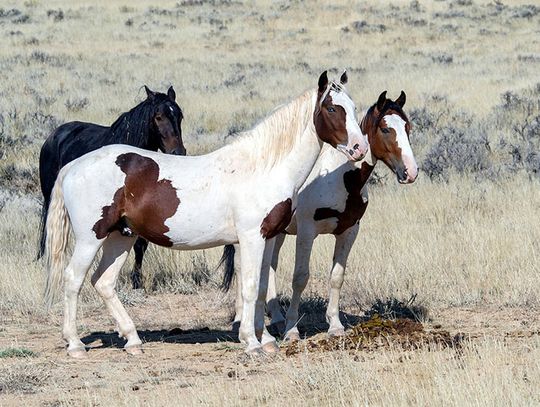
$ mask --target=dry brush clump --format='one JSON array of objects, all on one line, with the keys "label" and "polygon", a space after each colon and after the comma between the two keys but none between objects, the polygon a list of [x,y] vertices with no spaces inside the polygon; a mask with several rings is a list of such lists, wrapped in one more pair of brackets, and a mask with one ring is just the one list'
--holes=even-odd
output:
[{"label": "dry brush clump", "polygon": [[399,347],[406,350],[428,349],[439,350],[446,348],[460,348],[464,337],[463,333],[451,335],[448,331],[439,329],[425,330],[421,323],[410,319],[400,318],[393,320],[383,319],[376,314],[370,319],[360,323],[346,331],[345,335],[338,337],[327,337],[311,338],[303,342],[295,341],[286,348],[286,356],[294,355],[304,351],[311,352],[325,352],[342,350],[349,351],[371,351],[387,347]]},{"label": "dry brush clump", "polygon": [[410,115],[414,128],[412,139],[413,146],[422,171],[434,181],[448,181],[452,174],[472,175],[478,178],[486,178],[495,180],[510,176],[522,170],[529,174],[534,175],[540,171],[540,160],[537,152],[540,147],[540,84],[520,90],[504,92],[500,97],[501,103],[495,106],[486,118],[482,118],[458,108],[449,102],[446,96],[428,96],[423,106],[413,108]]}]

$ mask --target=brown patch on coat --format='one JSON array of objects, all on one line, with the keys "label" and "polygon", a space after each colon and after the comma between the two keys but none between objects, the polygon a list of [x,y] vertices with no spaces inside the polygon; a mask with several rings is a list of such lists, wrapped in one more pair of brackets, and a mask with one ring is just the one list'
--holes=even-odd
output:
[{"label": "brown patch on coat", "polygon": [[111,205],[103,207],[101,219],[92,228],[98,239],[104,238],[112,231],[117,229],[121,220],[127,224],[133,232],[156,244],[171,247],[173,242],[164,234],[170,230],[165,224],[166,220],[174,215],[178,208],[180,201],[170,180],[158,180],[159,172],[159,165],[153,160],[135,153],[120,154],[115,162],[126,175],[124,185],[116,191]]},{"label": "brown patch on coat", "polygon": [[364,202],[361,192],[369,177],[374,167],[370,166],[364,162],[360,168],[345,172],[343,176],[345,188],[348,193],[344,211],[340,213],[338,210],[326,207],[316,209],[313,220],[318,221],[330,218],[337,218],[337,225],[332,234],[339,235],[351,227],[361,219],[367,208],[369,202]]},{"label": "brown patch on coat", "polygon": [[292,209],[292,200],[289,198],[275,205],[262,222],[260,228],[261,235],[266,239],[270,239],[285,231],[291,220],[293,212]]},{"label": "brown patch on coat", "polygon": [[[333,104],[332,98],[329,93],[323,101],[321,105],[317,104],[314,114],[314,123],[317,134],[321,140],[329,144],[335,148],[339,144],[347,144],[348,138],[348,134],[346,126],[346,114],[345,109],[341,106]],[[334,112],[329,112],[328,109],[334,109]],[[323,95],[319,94],[319,99]]]}]

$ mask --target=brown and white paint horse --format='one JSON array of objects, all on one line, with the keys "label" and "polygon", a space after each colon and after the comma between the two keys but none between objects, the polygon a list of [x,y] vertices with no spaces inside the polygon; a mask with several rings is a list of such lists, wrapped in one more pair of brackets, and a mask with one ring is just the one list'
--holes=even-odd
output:
[{"label": "brown and white paint horse", "polygon": [[[309,262],[314,239],[320,234],[332,234],[336,237],[332,269],[330,275],[329,301],[326,314],[330,335],[343,335],[344,328],[339,318],[339,297],[348,256],[359,231],[359,222],[364,214],[368,204],[368,193],[366,183],[378,160],[383,161],[397,176],[398,182],[405,184],[414,182],[419,171],[409,141],[411,125],[403,109],[406,99],[404,91],[395,101],[387,99],[385,90],[379,97],[377,103],[370,107],[361,123],[361,131],[368,136],[370,148],[364,160],[354,163],[348,162],[342,155],[324,146],[318,159],[305,183],[299,191],[297,208],[285,233],[297,235],[295,267],[292,286],[293,290],[290,306],[285,319],[281,313],[276,293],[275,276],[280,249],[285,239],[285,234],[277,235],[271,266],[267,299],[268,311],[272,318],[272,324],[282,331],[285,324],[285,338],[293,340],[300,339],[297,327],[300,298],[309,278]],[[238,293],[236,302],[236,313],[235,322],[239,320],[242,310],[242,300]],[[229,269],[225,285],[229,285],[234,271]],[[239,279],[238,292],[240,293],[242,280]],[[228,255],[234,255],[234,251],[229,251]]]},{"label": "brown and white paint horse", "polygon": [[[156,244],[178,250],[202,249],[227,244],[239,244],[242,251],[242,292],[243,306],[239,338],[246,346],[246,352],[277,351],[276,341],[264,328],[264,306],[268,281],[268,271],[276,237],[290,222],[298,192],[313,168],[324,142],[341,151],[351,160],[361,160],[368,151],[367,139],[356,122],[354,103],[343,88],[348,78],[344,72],[339,83],[329,82],[325,71],[319,78],[318,89],[308,91],[289,103],[279,108],[250,131],[240,136],[238,140],[210,154],[194,157],[183,157],[159,154],[123,145],[108,146],[79,158],[62,169],[55,184],[47,225],[47,257],[49,267],[45,299],[50,303],[61,286],[62,275],[65,284],[63,334],[69,354],[74,357],[85,357],[85,347],[77,335],[76,318],[78,295],[86,274],[100,247],[104,249],[101,260],[90,281],[103,299],[116,322],[120,336],[127,338],[124,349],[131,354],[141,354],[141,342],[133,322],[118,298],[115,287],[119,272],[136,238],[122,235],[118,229],[127,225],[134,233]],[[70,222],[75,236],[75,247],[67,269],[62,266],[69,233]]]}]

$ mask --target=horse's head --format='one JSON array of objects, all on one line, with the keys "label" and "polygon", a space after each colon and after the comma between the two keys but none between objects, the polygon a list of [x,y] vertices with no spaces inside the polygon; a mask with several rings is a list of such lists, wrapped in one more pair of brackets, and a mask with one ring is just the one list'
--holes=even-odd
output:
[{"label": "horse's head", "polygon": [[160,150],[166,153],[170,153],[178,155],[186,155],[186,150],[183,144],[181,127],[181,123],[183,119],[183,115],[182,111],[176,102],[176,95],[172,85],[165,94],[154,92],[145,86],[147,97],[147,101],[151,103],[154,109],[153,111],[152,122],[157,134],[159,134],[159,140],[156,140]]},{"label": "horse's head", "polygon": [[344,86],[348,80],[346,72],[342,73],[339,84],[333,81],[329,82],[326,71],[321,74],[319,79],[318,86],[317,102],[314,114],[314,124],[318,137],[323,141],[329,144],[346,155],[352,161],[357,161],[362,159],[368,151],[368,145],[366,137],[362,132],[356,120],[356,109],[354,103],[347,93]]},{"label": "horse's head", "polygon": [[406,99],[406,94],[402,91],[399,97],[394,101],[386,98],[386,90],[380,94],[377,102],[368,111],[361,124],[362,131],[368,134],[368,138],[372,155],[374,160],[382,160],[397,176],[399,182],[405,184],[414,182],[418,174],[418,167],[411,148],[409,140],[409,136],[411,129],[411,125],[403,109]]}]

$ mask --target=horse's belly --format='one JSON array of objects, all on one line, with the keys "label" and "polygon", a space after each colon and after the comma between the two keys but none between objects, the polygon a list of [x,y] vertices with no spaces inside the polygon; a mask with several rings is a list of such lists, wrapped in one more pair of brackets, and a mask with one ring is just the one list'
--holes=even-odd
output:
[{"label": "horse's belly", "polygon": [[336,218],[330,218],[318,221],[314,221],[312,213],[310,217],[310,215],[299,214],[299,217],[295,214],[292,219],[286,230],[286,234],[293,235],[297,235],[299,228],[313,228],[316,234],[316,235],[323,234],[332,234],[337,227],[338,219]]},{"label": "horse's belly", "polygon": [[196,205],[190,205],[187,201],[182,208],[182,203],[177,213],[164,223],[170,229],[166,234],[172,243],[173,248],[182,250],[199,249],[237,243],[238,239],[234,223],[229,213],[224,209],[224,205],[214,205],[208,207],[203,203]]},{"label": "horse's belly", "polygon": [[209,227],[202,227],[198,224],[196,225],[187,223],[183,223],[183,227],[178,228],[174,227],[167,234],[172,244],[172,249],[185,250],[189,250],[202,249],[229,244],[236,244],[238,240],[236,233],[233,227],[226,225],[206,225]]}]

